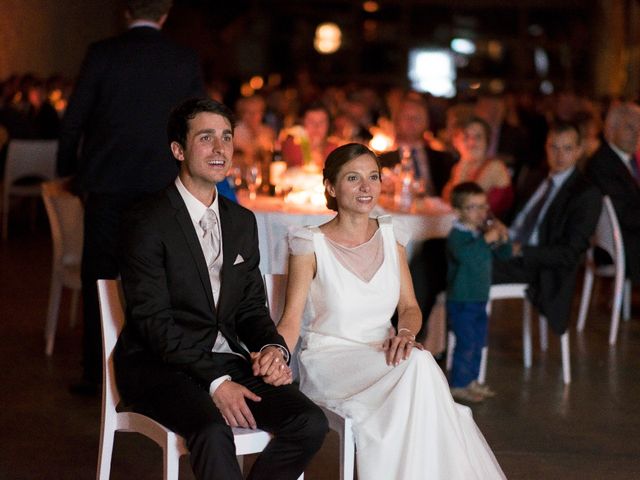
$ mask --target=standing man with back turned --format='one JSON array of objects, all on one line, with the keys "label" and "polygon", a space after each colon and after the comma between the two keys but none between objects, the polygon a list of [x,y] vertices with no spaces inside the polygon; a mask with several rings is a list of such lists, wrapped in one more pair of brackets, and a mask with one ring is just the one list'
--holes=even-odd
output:
[{"label": "standing man with back turned", "polygon": [[97,278],[117,278],[116,243],[121,213],[134,201],[147,193],[157,191],[169,184],[176,176],[177,164],[165,147],[165,123],[172,106],[189,97],[204,94],[204,89],[198,59],[193,51],[180,47],[165,37],[160,30],[166,20],[172,0],[127,0],[125,15],[130,28],[121,35],[95,43],[88,50],[62,123],[58,159],[58,173],[62,176],[74,175],[77,186],[83,194],[85,205],[82,275],[84,315],[83,350],[83,376],[81,382],[71,386],[71,392],[78,394],[96,394],[102,377],[101,340],[96,285]]},{"label": "standing man with back turned", "polygon": [[135,410],[155,419],[185,437],[196,479],[243,479],[236,457],[231,427],[262,428],[275,436],[257,460],[249,476],[253,480],[295,480],[320,447],[328,429],[326,418],[320,409],[291,384],[290,355],[284,340],[278,333],[266,306],[264,286],[260,272],[257,227],[254,215],[248,210],[218,194],[215,184],[225,178],[232,160],[234,119],[230,109],[219,103],[205,98],[187,100],[173,110],[168,123],[168,135],[172,153],[181,165],[176,181],[162,191],[132,208],[123,219],[123,242],[120,250],[122,280],[127,306],[126,324],[118,341],[114,357],[117,383],[123,399]]}]

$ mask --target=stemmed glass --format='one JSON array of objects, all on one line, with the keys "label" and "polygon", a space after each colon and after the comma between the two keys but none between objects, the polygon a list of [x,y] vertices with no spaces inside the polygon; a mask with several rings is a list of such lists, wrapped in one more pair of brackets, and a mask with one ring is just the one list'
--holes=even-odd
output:
[{"label": "stemmed glass", "polygon": [[256,164],[252,164],[246,169],[245,178],[249,192],[249,199],[253,202],[256,198],[256,193],[258,189],[262,183],[262,177],[261,170],[260,166]]}]

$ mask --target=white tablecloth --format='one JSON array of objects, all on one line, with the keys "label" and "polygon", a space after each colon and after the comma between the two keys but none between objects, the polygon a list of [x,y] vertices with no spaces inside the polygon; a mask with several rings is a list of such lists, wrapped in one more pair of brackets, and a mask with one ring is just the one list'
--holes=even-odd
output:
[{"label": "white tablecloth", "polygon": [[[260,267],[262,273],[272,273],[276,274],[287,273],[288,246],[287,237],[289,228],[293,226],[319,225],[328,222],[336,213],[319,209],[294,207],[288,206],[275,199],[265,198],[250,202],[241,197],[241,203],[254,212],[257,222],[259,238],[259,246],[261,258]],[[439,238],[447,236],[454,218],[452,213],[440,211],[436,213],[404,213],[390,212],[396,221],[401,224],[410,234],[410,242],[406,248],[410,257],[415,242],[431,238]]]}]

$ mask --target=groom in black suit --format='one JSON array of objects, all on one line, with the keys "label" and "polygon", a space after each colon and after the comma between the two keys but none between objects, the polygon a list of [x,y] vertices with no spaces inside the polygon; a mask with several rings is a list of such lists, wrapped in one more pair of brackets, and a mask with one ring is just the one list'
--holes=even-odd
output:
[{"label": "groom in black suit", "polygon": [[128,30],[120,35],[94,43],[88,50],[62,122],[58,155],[58,173],[62,176],[74,176],[85,205],[82,269],[83,297],[83,380],[70,388],[73,394],[95,394],[102,378],[102,365],[99,312],[95,285],[98,278],[117,278],[116,244],[121,213],[144,194],[157,191],[167,186],[177,175],[176,163],[165,145],[165,121],[172,107],[182,100],[205,93],[199,63],[195,52],[177,45],[162,34],[161,30],[172,4],[171,0],[126,0],[125,15],[129,25]]},{"label": "groom in black suit", "polygon": [[[296,479],[322,444],[328,428],[323,412],[291,384],[291,371],[287,365],[290,355],[284,340],[278,333],[265,305],[265,294],[260,272],[256,220],[251,212],[217,194],[215,183],[225,178],[233,155],[233,117],[228,107],[208,99],[191,99],[174,109],[169,119],[168,134],[172,153],[180,165],[178,177],[168,188],[133,208],[125,217],[121,253],[121,274],[127,305],[127,320],[115,351],[116,378],[123,399],[137,411],[147,414],[186,438],[193,469],[198,479],[242,479],[229,426],[258,427],[274,433],[274,438],[255,463],[249,479]],[[211,224],[203,221],[213,217]]]}]

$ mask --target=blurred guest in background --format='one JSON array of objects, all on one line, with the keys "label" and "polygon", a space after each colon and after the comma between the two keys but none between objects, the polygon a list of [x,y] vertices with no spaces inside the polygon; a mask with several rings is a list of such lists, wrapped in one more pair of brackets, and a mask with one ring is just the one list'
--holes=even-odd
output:
[{"label": "blurred guest in background", "polygon": [[510,229],[514,257],[506,261],[495,261],[493,267],[493,283],[528,283],[527,294],[530,300],[547,319],[551,328],[558,334],[564,333],[569,322],[577,274],[583,255],[588,248],[601,211],[602,199],[597,189],[576,167],[582,152],[580,133],[576,124],[566,123],[556,123],[550,127],[546,146],[549,175],[538,187],[520,209]]},{"label": "blurred guest in background", "polygon": [[640,106],[632,103],[621,103],[610,108],[605,123],[605,141],[588,161],[586,170],[587,174],[603,193],[611,198],[622,232],[625,251],[627,275],[635,284],[640,283],[640,159],[638,154],[640,135]]},{"label": "blurred guest in background", "polygon": [[58,173],[62,176],[75,175],[78,188],[82,191],[85,203],[84,240],[82,269],[84,320],[83,343],[83,376],[80,383],[72,385],[71,392],[79,394],[95,394],[102,377],[101,338],[96,288],[96,279],[118,277],[116,245],[121,214],[133,202],[147,193],[159,190],[173,181],[177,173],[177,165],[166,146],[166,119],[172,106],[184,98],[204,94],[204,89],[198,60],[194,52],[176,45],[160,32],[172,4],[171,0],[127,0],[125,15],[129,24],[129,30],[116,37],[93,44],[87,53],[62,123],[58,156]]},{"label": "blurred guest in background", "polygon": [[245,158],[242,160],[247,164],[263,161],[268,156],[269,158],[274,147],[275,133],[271,127],[263,123],[266,107],[266,103],[263,97],[254,94],[253,96],[239,99],[236,105],[236,109],[239,121],[234,133],[234,145],[235,151]]},{"label": "blurred guest in background", "polygon": [[453,137],[453,143],[460,156],[458,163],[453,167],[450,180],[443,190],[443,197],[446,201],[450,201],[451,192],[455,186],[463,182],[476,182],[486,193],[488,202],[492,213],[499,218],[503,219],[512,206],[514,194],[511,184],[511,179],[508,171],[502,160],[487,158],[488,140],[491,136],[491,129],[487,122],[476,116],[472,116],[458,126]]},{"label": "blurred guest in background", "polygon": [[302,126],[289,129],[289,133],[282,144],[282,153],[283,159],[289,167],[307,167],[320,171],[324,164],[324,160],[329,153],[339,146],[337,139],[330,137],[331,119],[329,111],[320,103],[313,103],[304,109],[302,113]]},{"label": "blurred guest in background", "polygon": [[401,161],[401,151],[409,151],[412,159],[415,179],[421,181],[424,186],[426,196],[440,196],[443,188],[449,178],[454,161],[447,153],[432,149],[426,139],[429,126],[429,119],[426,104],[420,99],[413,96],[406,96],[399,105],[394,119],[395,133],[395,150],[382,154],[380,160],[383,167],[392,168]]}]

